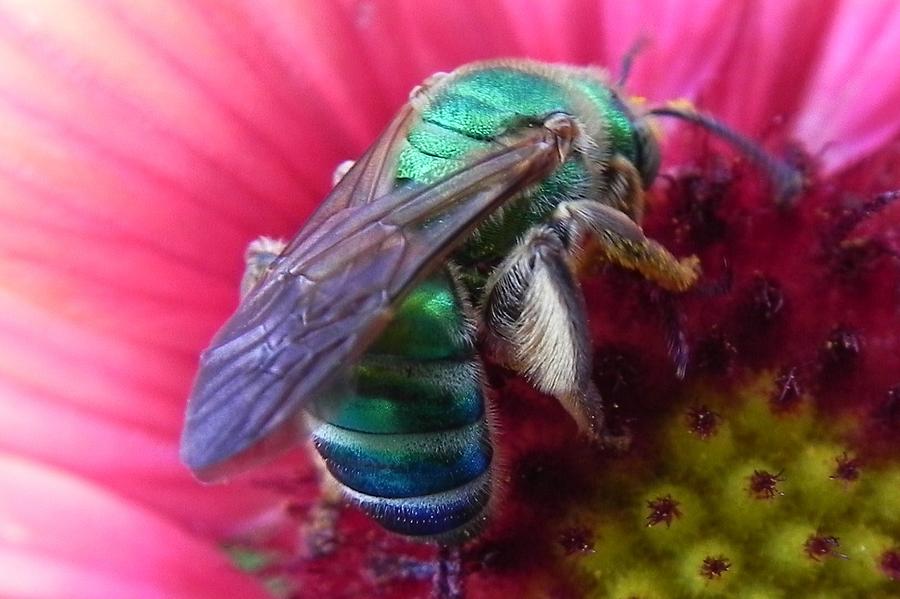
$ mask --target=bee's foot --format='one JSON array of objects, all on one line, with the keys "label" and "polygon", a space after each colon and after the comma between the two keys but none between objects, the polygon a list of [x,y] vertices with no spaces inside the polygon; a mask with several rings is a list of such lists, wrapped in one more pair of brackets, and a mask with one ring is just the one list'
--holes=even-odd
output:
[{"label": "bee's foot", "polygon": [[437,567],[433,578],[434,582],[432,595],[433,599],[464,599],[464,579],[462,569],[461,552],[459,546],[442,546],[438,548]]},{"label": "bee's foot", "polygon": [[379,585],[408,581],[432,581],[431,599],[463,599],[464,595],[461,552],[458,547],[438,547],[438,553],[435,559],[426,559],[399,554],[393,551],[374,551],[366,566],[366,571],[371,581]]},{"label": "bee's foot", "polygon": [[335,552],[339,546],[340,542],[337,526],[340,513],[340,505],[327,501],[321,501],[310,510],[307,521],[302,528],[301,534],[302,550],[305,557],[312,559],[322,558]]},{"label": "bee's foot", "polygon": [[374,583],[381,585],[403,581],[423,581],[433,577],[435,570],[434,563],[409,556],[400,556],[388,553],[375,552],[366,565],[366,574]]}]

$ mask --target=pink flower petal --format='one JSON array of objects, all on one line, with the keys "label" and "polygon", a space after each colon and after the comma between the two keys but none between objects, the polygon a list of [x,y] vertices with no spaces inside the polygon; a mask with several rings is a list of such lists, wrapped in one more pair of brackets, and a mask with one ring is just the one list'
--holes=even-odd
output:
[{"label": "pink flower petal", "polygon": [[101,488],[51,468],[4,453],[0,457],[0,477],[5,487],[0,499],[0,595],[38,597],[177,597],[266,596],[252,578],[236,573],[217,548],[198,541],[156,515]]},{"label": "pink flower petal", "polygon": [[639,40],[646,40],[647,44],[635,58],[632,74],[626,89],[659,102],[685,97],[695,98],[721,70],[721,65],[733,50],[747,8],[744,4],[722,0],[707,0],[688,5],[677,0],[646,0],[642,2],[618,2],[611,0],[604,3],[597,19],[596,44],[606,49],[601,55],[615,74],[622,56]]},{"label": "pink flower petal", "polygon": [[900,70],[897,58],[900,54],[900,11],[896,2],[889,0],[874,0],[866,3],[843,2],[825,39],[817,73],[811,82],[795,128],[797,136],[805,142],[812,153],[820,157],[827,172],[835,171],[864,157],[900,134],[900,120],[897,108],[900,104]]},{"label": "pink flower petal", "polygon": [[[134,502],[165,515],[196,533],[215,539],[238,537],[264,519],[277,518],[279,524],[286,524],[285,497],[276,490],[248,484],[201,487],[178,460],[174,433],[156,433],[151,426],[126,423],[119,419],[106,417],[59,402],[55,397],[0,380],[0,394],[4,399],[0,406],[0,451],[41,462],[72,473],[110,489]],[[315,481],[310,472],[310,491]],[[45,439],[45,443],[35,443],[35,439]]]},{"label": "pink flower petal", "polygon": [[717,77],[713,79],[702,97],[703,107],[731,125],[756,138],[764,137],[776,124],[781,128],[796,116],[798,105],[802,102],[817,68],[827,40],[826,34],[836,16],[838,0],[804,0],[787,2],[773,1],[745,3],[746,10],[742,11],[736,40]]},{"label": "pink flower petal", "polygon": [[[118,416],[177,430],[197,351],[236,301],[235,288],[244,244],[257,233],[289,233],[311,205],[301,171],[313,167],[324,184],[329,169],[300,160],[293,146],[308,138],[331,139],[313,124],[314,116],[295,116],[270,88],[251,77],[241,55],[202,25],[203,18],[183,3],[153,3],[153,18],[141,12],[150,5],[129,4],[128,15],[117,4],[104,11],[84,4],[47,2],[0,9],[0,64],[0,116],[7,125],[0,134],[0,249],[3,253],[2,276],[13,285],[0,299],[4,306],[2,331],[17,344],[4,344],[4,370],[20,382]],[[174,57],[162,40],[184,50]]]},{"label": "pink flower petal", "polygon": [[[523,57],[576,64],[592,64],[607,67],[616,75],[622,57],[642,37],[650,43],[638,55],[628,87],[633,91],[661,100],[696,95],[719,69],[733,47],[747,7],[722,0],[706,0],[692,4],[689,11],[677,0],[629,2],[541,1],[526,5],[510,0],[504,3],[503,11],[496,4],[471,1],[452,4],[414,0],[395,3],[367,3],[345,0],[341,32],[358,37],[365,43],[355,61],[370,63],[380,85],[390,90],[394,103],[401,101],[412,84],[436,70],[450,70],[468,61],[500,57]],[[324,43],[330,48],[345,38],[335,36]],[[316,21],[321,13],[331,11],[313,11]]]},{"label": "pink flower petal", "polygon": [[312,165],[295,150],[307,140],[324,152],[337,138],[315,125],[317,117],[298,108],[292,93],[276,85],[285,70],[270,52],[252,52],[236,44],[244,18],[226,10],[211,15],[188,3],[112,3],[104,7],[67,2],[26,3],[0,6],[0,117],[6,125],[0,132],[0,334],[0,448],[76,473],[205,534],[227,536],[274,512],[283,519],[283,494],[250,486],[204,488],[177,461],[177,441],[197,353],[236,302],[242,250],[249,239],[264,232],[290,234],[311,204],[304,168],[325,186],[332,163]]},{"label": "pink flower petal", "polygon": [[[287,522],[286,495],[302,502],[310,487],[279,489],[246,479],[223,487],[201,488],[178,461],[176,449],[186,397],[199,351],[235,304],[243,247],[258,234],[290,235],[323,194],[334,165],[358,154],[423,76],[476,59],[519,55],[546,60],[607,65],[615,75],[622,55],[643,35],[651,44],[637,57],[628,88],[657,102],[687,96],[749,134],[763,136],[778,118],[834,170],[856,160],[899,133],[894,112],[900,93],[891,69],[898,52],[899,17],[890,2],[867,5],[809,0],[792,3],[708,0],[687,5],[679,0],[501,2],[410,0],[395,2],[284,0],[99,0],[95,2],[11,0],[0,6],[0,288],[0,571],[0,595],[161,597],[254,595],[260,589],[231,569],[209,539],[223,539]],[[292,455],[291,476],[308,476],[304,460]]]}]

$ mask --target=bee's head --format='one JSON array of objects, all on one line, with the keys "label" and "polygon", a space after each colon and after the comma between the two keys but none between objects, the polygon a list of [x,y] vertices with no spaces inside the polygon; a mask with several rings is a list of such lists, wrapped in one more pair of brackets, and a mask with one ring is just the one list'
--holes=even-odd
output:
[{"label": "bee's head", "polygon": [[624,143],[617,149],[630,159],[640,174],[643,189],[649,188],[657,176],[660,164],[659,133],[656,128],[654,120],[647,116],[643,98],[635,97],[626,97],[622,90],[610,87],[610,94],[611,102],[607,114],[612,116],[612,120],[616,120],[615,113],[626,123],[625,127],[630,129],[630,143]]}]

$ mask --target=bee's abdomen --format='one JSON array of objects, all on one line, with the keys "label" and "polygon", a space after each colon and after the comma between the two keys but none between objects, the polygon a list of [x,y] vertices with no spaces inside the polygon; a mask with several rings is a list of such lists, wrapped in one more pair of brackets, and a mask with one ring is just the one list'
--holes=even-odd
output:
[{"label": "bee's abdomen", "polygon": [[491,461],[491,450],[485,425],[481,422],[460,429],[430,433],[396,434],[372,434],[350,431],[328,424],[320,425],[316,432],[316,443],[331,472],[347,486],[361,493],[386,498],[406,498],[430,495],[465,485],[487,470]]},{"label": "bee's abdomen", "polygon": [[345,487],[346,495],[388,530],[408,535],[437,537],[459,534],[481,521],[490,496],[493,452],[480,365],[472,344],[472,335],[449,277],[441,275],[429,279],[410,295],[386,331],[344,381],[309,407],[314,443],[332,476]]}]

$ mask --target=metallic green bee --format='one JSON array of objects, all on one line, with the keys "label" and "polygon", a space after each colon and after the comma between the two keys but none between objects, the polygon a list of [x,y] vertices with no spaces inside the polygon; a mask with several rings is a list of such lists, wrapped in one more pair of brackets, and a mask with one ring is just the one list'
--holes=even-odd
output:
[{"label": "metallic green bee", "polygon": [[644,193],[656,175],[660,157],[647,115],[671,114],[696,121],[742,147],[777,175],[788,172],[750,143],[704,116],[670,107],[641,113],[600,70],[506,60],[477,63],[431,78],[411,93],[410,99],[372,147],[337,181],[335,188],[289,244],[266,241],[252,243],[241,305],[203,354],[188,409],[181,454],[187,466],[204,479],[236,472],[311,434],[316,449],[347,498],[392,532],[446,542],[463,540],[477,531],[490,513],[497,486],[494,427],[475,338],[490,355],[560,401],[586,434],[603,443],[621,443],[605,429],[602,400],[590,377],[591,348],[585,303],[576,279],[578,265],[588,252],[635,271],[668,290],[685,291],[698,279],[697,258],[677,259],[639,229]]}]

